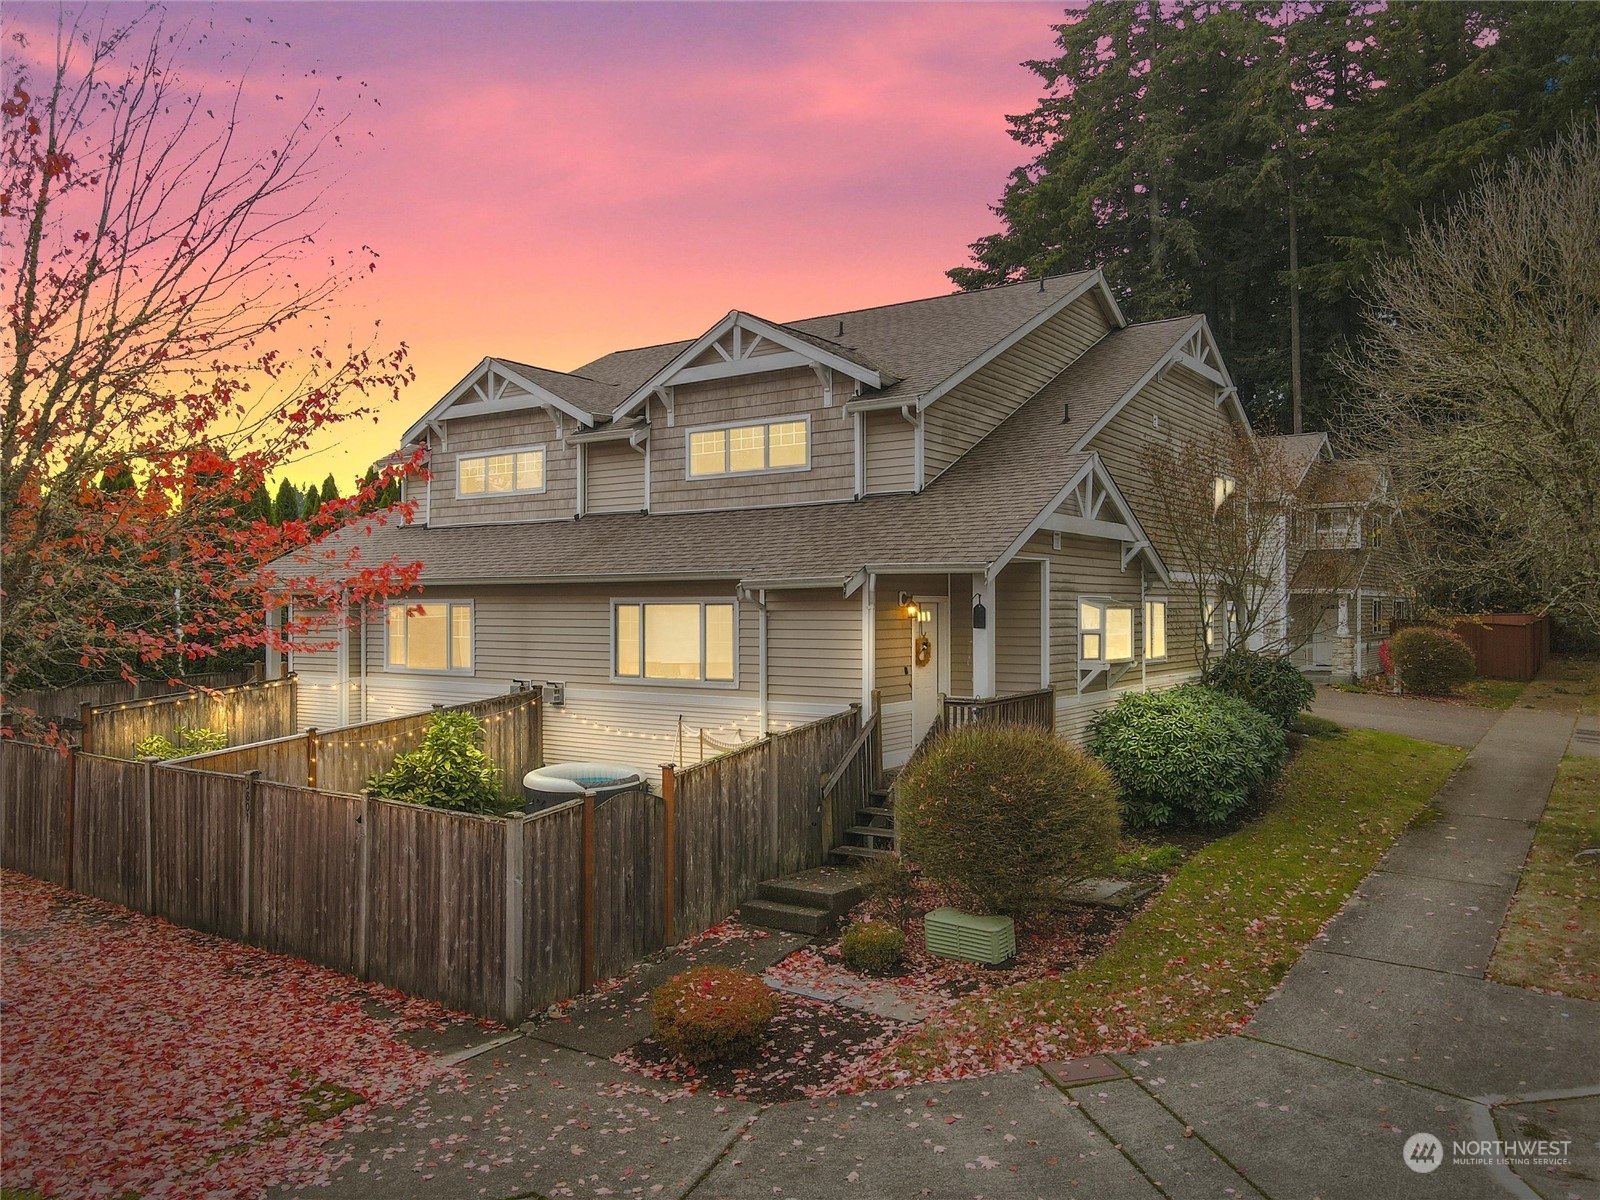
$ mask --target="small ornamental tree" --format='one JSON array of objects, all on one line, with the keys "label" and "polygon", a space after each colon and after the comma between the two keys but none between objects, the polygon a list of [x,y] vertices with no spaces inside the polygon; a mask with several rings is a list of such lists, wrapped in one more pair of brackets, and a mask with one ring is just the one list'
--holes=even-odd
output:
[{"label": "small ornamental tree", "polygon": [[[53,44],[31,45],[32,15],[14,4],[3,12],[5,94],[0,99],[0,239],[4,255],[3,394],[0,398],[0,565],[6,618],[0,632],[0,694],[114,678],[168,677],[259,656],[263,647],[309,650],[332,644],[334,633],[313,623],[346,600],[358,610],[414,585],[416,564],[363,560],[359,535],[311,551],[311,542],[369,508],[368,499],[417,462],[392,463],[357,496],[275,525],[262,512],[261,487],[327,426],[366,417],[413,378],[406,348],[329,344],[315,326],[348,285],[377,265],[370,248],[342,256],[312,245],[327,160],[343,151],[328,96],[314,96],[272,136],[251,112],[259,90],[182,72],[190,42],[220,40],[217,30],[170,26],[156,5],[123,22],[62,9]],[[274,560],[299,553],[305,561],[292,575],[264,569]],[[272,628],[263,617],[292,600],[296,618]],[[211,76],[227,80],[233,51]]]},{"label": "small ornamental tree", "polygon": [[1397,632],[1389,641],[1389,650],[1397,677],[1404,690],[1425,695],[1443,695],[1459,689],[1475,677],[1476,661],[1470,648],[1463,639],[1445,630],[1426,626],[1412,626]]},{"label": "small ornamental tree", "polygon": [[1183,823],[1211,826],[1227,823],[1273,780],[1287,758],[1287,742],[1282,728],[1276,721],[1237,698],[1193,683],[1170,689],[1126,695],[1090,724],[1089,749],[1109,766],[1121,791],[1124,818],[1134,827],[1158,827]]},{"label": "small ornamental tree", "polygon": [[483,814],[498,813],[507,806],[501,792],[501,773],[482,751],[483,735],[481,723],[469,712],[436,712],[430,716],[428,729],[418,747],[399,756],[389,771],[372,777],[367,785],[377,796],[453,811]]},{"label": "small ornamental tree", "polygon": [[988,912],[1022,914],[1049,896],[1055,886],[1085,878],[1109,860],[1118,834],[1116,788],[1105,766],[1047,732],[1006,725],[979,723],[940,736],[906,766],[900,777],[895,812],[903,852],[922,867],[926,877],[948,889],[958,900]]}]

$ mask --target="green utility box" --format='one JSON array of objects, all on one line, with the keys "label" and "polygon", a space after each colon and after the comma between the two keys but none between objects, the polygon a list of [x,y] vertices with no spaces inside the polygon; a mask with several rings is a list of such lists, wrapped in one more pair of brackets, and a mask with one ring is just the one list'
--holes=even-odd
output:
[{"label": "green utility box", "polygon": [[929,912],[924,920],[926,949],[937,956],[996,966],[1016,956],[1015,922],[1010,917],[973,915],[950,907],[943,907]]}]

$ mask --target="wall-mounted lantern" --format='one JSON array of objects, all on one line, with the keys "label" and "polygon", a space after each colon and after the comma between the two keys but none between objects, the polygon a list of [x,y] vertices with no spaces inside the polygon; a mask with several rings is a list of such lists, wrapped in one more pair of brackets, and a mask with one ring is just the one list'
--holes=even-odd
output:
[{"label": "wall-mounted lantern", "polygon": [[909,592],[902,591],[898,593],[898,606],[902,616],[913,621],[917,620],[921,611],[920,607]]}]

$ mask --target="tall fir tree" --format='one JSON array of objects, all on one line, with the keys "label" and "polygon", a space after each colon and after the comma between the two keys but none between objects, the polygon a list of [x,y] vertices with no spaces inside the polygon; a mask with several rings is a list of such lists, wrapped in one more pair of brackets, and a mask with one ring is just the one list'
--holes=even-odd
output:
[{"label": "tall fir tree", "polygon": [[301,496],[294,484],[285,478],[280,484],[273,504],[273,522],[280,525],[299,519],[301,515]]}]

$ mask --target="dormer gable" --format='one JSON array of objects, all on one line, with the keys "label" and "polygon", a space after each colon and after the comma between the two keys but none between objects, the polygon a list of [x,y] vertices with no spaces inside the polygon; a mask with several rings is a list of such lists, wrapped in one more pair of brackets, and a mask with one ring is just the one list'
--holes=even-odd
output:
[{"label": "dormer gable", "polygon": [[675,423],[673,389],[679,386],[803,368],[814,370],[822,387],[824,407],[832,407],[838,379],[850,380],[852,395],[864,388],[879,390],[895,383],[897,378],[852,349],[736,309],[688,345],[634,391],[610,414],[616,422],[640,412],[654,395],[666,406],[668,425]]},{"label": "dormer gable", "polygon": [[593,428],[609,409],[609,403],[620,389],[599,381],[488,356],[421,417],[404,435],[403,444],[415,444],[432,430],[442,444],[448,440],[446,428],[450,422],[488,415],[537,409],[549,411],[563,439],[567,428]]}]

